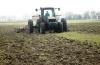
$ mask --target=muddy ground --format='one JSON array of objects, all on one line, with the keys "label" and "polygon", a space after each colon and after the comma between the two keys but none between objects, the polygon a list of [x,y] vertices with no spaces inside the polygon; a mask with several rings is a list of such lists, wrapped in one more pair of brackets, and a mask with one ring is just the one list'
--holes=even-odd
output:
[{"label": "muddy ground", "polygon": [[59,37],[54,34],[50,33],[51,34],[29,34],[23,33],[7,32],[0,32],[0,65],[100,65],[100,44],[95,43],[91,43],[87,41],[82,42],[75,40],[68,39],[63,37]]},{"label": "muddy ground", "polygon": [[[15,28],[15,26],[2,26],[4,27],[0,27],[0,65],[100,65],[100,44],[95,42],[89,42],[87,41],[81,42],[77,40],[68,39],[63,37],[56,36],[56,33],[38,34],[33,34],[21,33],[17,33],[13,31],[13,28]],[[71,32],[75,31],[85,33],[83,32],[87,33],[100,34],[100,25],[97,23],[93,23],[89,24],[71,24],[68,26]]]},{"label": "muddy ground", "polygon": [[69,30],[72,31],[82,32],[87,33],[100,34],[100,22],[93,22],[91,23],[76,23],[68,24]]}]

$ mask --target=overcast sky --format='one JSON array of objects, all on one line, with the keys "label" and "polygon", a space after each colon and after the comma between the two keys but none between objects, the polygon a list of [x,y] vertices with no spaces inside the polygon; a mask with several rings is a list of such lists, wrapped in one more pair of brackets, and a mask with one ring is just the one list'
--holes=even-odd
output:
[{"label": "overcast sky", "polygon": [[100,11],[100,0],[0,0],[0,16],[11,16],[20,17],[18,18],[25,16],[32,16],[34,14],[34,10],[35,8],[44,7],[48,7],[46,6],[53,7],[60,7],[62,12],[64,13],[65,12],[70,12],[79,13],[83,13],[85,11],[89,11],[93,10],[96,11]]}]

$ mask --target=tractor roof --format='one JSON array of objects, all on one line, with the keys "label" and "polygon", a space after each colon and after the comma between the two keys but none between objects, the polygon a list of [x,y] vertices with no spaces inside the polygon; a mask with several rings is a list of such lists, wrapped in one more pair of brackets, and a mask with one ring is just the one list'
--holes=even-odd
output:
[{"label": "tractor roof", "polygon": [[55,9],[52,7],[40,7],[40,9]]}]

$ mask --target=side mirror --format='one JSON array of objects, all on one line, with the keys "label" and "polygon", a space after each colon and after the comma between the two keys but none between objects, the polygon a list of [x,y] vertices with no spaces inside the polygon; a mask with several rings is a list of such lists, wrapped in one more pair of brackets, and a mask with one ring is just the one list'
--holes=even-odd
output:
[{"label": "side mirror", "polygon": [[35,9],[36,13],[38,10],[39,9]]},{"label": "side mirror", "polygon": [[60,8],[58,8],[58,11],[60,11]]}]

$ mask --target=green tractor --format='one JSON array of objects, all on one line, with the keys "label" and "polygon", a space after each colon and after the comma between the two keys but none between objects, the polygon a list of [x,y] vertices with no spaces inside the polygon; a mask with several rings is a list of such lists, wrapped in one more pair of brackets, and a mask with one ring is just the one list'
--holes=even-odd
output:
[{"label": "green tractor", "polygon": [[[45,34],[46,31],[51,31],[51,30],[58,33],[65,32],[67,31],[67,23],[65,19],[63,18],[59,19],[61,20],[57,19],[58,14],[57,16],[55,13],[55,9],[59,9],[57,10],[60,11],[60,8],[46,7],[44,8],[36,9],[36,11],[37,13],[40,9],[40,15],[38,16],[33,16],[33,17],[35,20],[36,21],[32,20],[28,20],[28,27],[29,33],[33,33],[31,32],[36,31],[39,33]],[[38,17],[39,18],[34,18],[34,17]],[[35,21],[35,25],[34,23]]]}]

